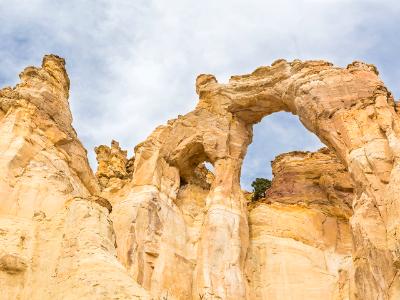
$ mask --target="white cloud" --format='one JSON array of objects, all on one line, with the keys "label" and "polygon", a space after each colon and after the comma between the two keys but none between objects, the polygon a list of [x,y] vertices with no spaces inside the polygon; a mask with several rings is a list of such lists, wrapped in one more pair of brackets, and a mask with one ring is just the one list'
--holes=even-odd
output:
[{"label": "white cloud", "polygon": [[[377,64],[384,78],[395,92],[398,86],[399,70],[396,60],[400,44],[396,28],[400,7],[396,1],[314,0],[292,1],[218,0],[191,1],[183,0],[160,1],[129,0],[107,1],[72,0],[66,1],[38,0],[20,1],[0,0],[0,57],[0,85],[14,84],[17,79],[16,75],[26,65],[39,64],[43,54],[51,52],[65,57],[72,84],[70,101],[74,116],[74,124],[93,161],[92,147],[102,143],[109,143],[112,138],[119,140],[123,146],[130,149],[145,138],[154,128],[179,114],[184,114],[195,106],[194,80],[198,73],[214,73],[220,81],[226,81],[230,75],[249,72],[261,65],[267,65],[278,58],[325,59],[344,65],[356,59],[362,59]],[[305,135],[300,126],[291,123],[284,118],[274,118],[264,130],[278,132],[282,139],[255,144],[246,162],[256,158],[261,161],[270,148],[280,145],[276,151],[286,152],[297,144],[302,149],[314,147],[315,140],[306,138],[299,140],[294,137]],[[255,173],[268,174],[269,161],[257,166]],[[244,174],[249,177],[255,168],[250,169],[245,165]],[[293,142],[288,146],[284,143],[285,138]]]}]

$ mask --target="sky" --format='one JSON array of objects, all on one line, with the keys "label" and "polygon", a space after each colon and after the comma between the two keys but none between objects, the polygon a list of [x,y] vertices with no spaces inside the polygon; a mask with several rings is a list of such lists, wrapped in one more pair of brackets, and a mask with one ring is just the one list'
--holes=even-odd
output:
[{"label": "sky", "polygon": [[[16,85],[19,73],[28,65],[40,65],[43,55],[50,53],[65,57],[71,82],[70,103],[74,119],[73,124],[88,152],[92,167],[96,166],[93,148],[100,144],[109,144],[113,138],[132,154],[134,146],[145,139],[157,126],[178,115],[187,113],[194,108],[198,100],[194,85],[196,76],[201,73],[213,73],[220,82],[226,82],[231,75],[248,73],[260,66],[269,65],[278,58],[292,59],[324,59],[343,67],[355,60],[360,60],[377,65],[381,77],[397,99],[400,94],[400,24],[400,1],[396,0],[258,0],[168,0],[67,0],[0,0],[0,87]],[[270,161],[280,153],[296,150],[316,150],[322,146],[318,139],[303,127],[296,117],[284,112],[265,117],[254,129],[254,139],[249,148],[242,170],[242,187],[249,189],[251,181],[257,177],[271,177]]]}]

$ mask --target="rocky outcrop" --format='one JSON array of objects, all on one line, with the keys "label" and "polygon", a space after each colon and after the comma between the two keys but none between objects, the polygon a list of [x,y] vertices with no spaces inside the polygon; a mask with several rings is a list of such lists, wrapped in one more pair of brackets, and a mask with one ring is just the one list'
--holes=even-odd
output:
[{"label": "rocky outcrop", "polygon": [[74,198],[60,211],[52,217],[47,217],[44,212],[37,213],[33,219],[21,219],[10,217],[0,217],[0,224],[1,240],[0,247],[0,282],[3,290],[2,299],[145,299],[150,299],[146,291],[133,281],[115,256],[115,242],[112,225],[109,216],[108,209],[93,201],[82,198]]},{"label": "rocky outcrop", "polygon": [[352,213],[350,203],[353,196],[352,181],[346,169],[328,149],[324,148],[316,152],[293,152],[280,155],[272,162],[274,178],[266,197],[250,204],[249,209],[250,244],[246,261],[246,275],[248,283],[248,299],[355,299],[350,287],[355,284],[352,280],[352,241],[349,223],[349,218]]},{"label": "rocky outcrop", "polygon": [[[199,101],[194,110],[157,128],[145,141],[135,147],[135,160],[129,160],[116,142],[96,149],[99,165],[96,178],[89,166],[86,153],[71,125],[72,119],[68,106],[69,82],[62,58],[50,55],[45,57],[41,68],[29,67],[20,74],[21,82],[16,87],[0,89],[0,282],[6,299],[93,298],[218,299],[287,298],[294,297],[350,299],[396,299],[400,297],[399,258],[399,191],[400,125],[393,98],[380,79],[374,66],[358,62],[341,69],[323,61],[276,61],[271,66],[259,68],[250,74],[232,77],[228,84],[220,84],[213,75],[200,75],[195,83]],[[298,153],[278,157],[273,167],[276,177],[265,201],[248,211],[247,199],[240,187],[240,170],[247,148],[252,139],[252,125],[278,110],[297,114],[305,127],[318,136],[332,152]],[[214,166],[213,176],[203,167],[206,161]],[[304,270],[306,278],[298,277]]]},{"label": "rocky outcrop", "polygon": [[42,68],[28,67],[20,74],[21,82],[14,88],[6,88],[0,91],[0,281],[1,299],[149,299],[148,293],[129,277],[125,269],[115,256],[115,236],[109,214],[112,208],[107,200],[96,195],[100,190],[88,163],[85,150],[79,141],[71,125],[72,120],[68,105],[69,82],[64,66],[64,60],[55,56],[44,56]]},{"label": "rocky outcrop", "polygon": [[352,214],[352,201],[354,197],[354,183],[347,169],[340,161],[334,153],[327,148],[323,148],[316,152],[293,152],[282,154],[276,157],[272,164],[272,171],[274,176],[271,188],[267,190],[265,202],[274,203],[279,203],[303,205],[304,207],[322,209],[326,214],[336,216],[343,219],[349,219]]},{"label": "rocky outcrop", "polygon": [[123,151],[120,147],[118,142],[113,140],[111,143],[111,148],[105,145],[101,145],[95,148],[96,157],[98,164],[96,175],[101,189],[110,192],[116,192],[122,188],[132,177],[134,161],[134,157],[127,159],[127,151]]},{"label": "rocky outcrop", "polygon": [[4,214],[25,217],[32,217],[36,211],[42,211],[51,216],[64,207],[65,202],[72,197],[77,196],[85,197],[98,192],[98,187],[88,163],[86,152],[71,125],[72,119],[68,104],[69,86],[69,80],[64,67],[64,60],[55,56],[44,56],[42,68],[28,67],[20,74],[21,82],[14,88],[5,88],[0,91],[0,109],[3,115],[0,120],[0,214]]},{"label": "rocky outcrop", "polygon": [[[175,273],[176,258],[187,252],[183,241],[187,239],[185,231],[176,230],[174,237],[170,236],[170,229],[185,226],[175,202],[183,179],[191,176],[199,162],[208,161],[213,164],[215,179],[205,200],[205,213],[198,246],[197,257],[193,279],[192,298],[240,299],[246,297],[246,282],[244,276],[245,259],[249,242],[246,200],[240,188],[239,180],[241,165],[252,136],[252,126],[266,116],[280,110],[297,114],[305,127],[317,135],[338,157],[348,170],[354,182],[355,198],[352,203],[353,211],[350,221],[354,245],[353,259],[354,271],[354,295],[360,299],[395,299],[399,290],[399,279],[396,266],[398,247],[396,233],[398,228],[397,190],[399,141],[398,116],[395,111],[393,98],[381,81],[374,66],[358,62],[353,63],[346,68],[338,68],[324,61],[290,62],[278,60],[269,67],[262,67],[247,75],[232,77],[228,84],[219,84],[213,75],[201,75],[197,78],[196,89],[200,99],[195,110],[156,129],[150,137],[136,148],[135,167],[131,184],[131,191],[123,201],[115,205],[113,212],[120,259],[136,279],[139,275],[135,266],[148,265],[142,275],[149,282],[147,287],[157,295],[172,288],[165,280],[165,274]],[[187,275],[176,274],[177,281],[181,282]],[[147,254],[157,258],[146,264]],[[142,225],[146,223],[146,234],[142,234]],[[179,240],[179,245],[171,243],[171,238],[175,241]]]}]

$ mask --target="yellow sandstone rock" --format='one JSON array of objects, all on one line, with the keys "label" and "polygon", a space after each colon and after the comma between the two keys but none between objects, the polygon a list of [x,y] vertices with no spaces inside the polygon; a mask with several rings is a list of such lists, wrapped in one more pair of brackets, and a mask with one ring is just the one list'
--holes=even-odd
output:
[{"label": "yellow sandstone rock", "polygon": [[350,202],[353,196],[352,181],[346,169],[328,149],[324,148],[315,153],[305,152],[292,152],[280,155],[272,162],[274,178],[265,198],[250,204],[249,211],[250,242],[246,262],[246,268],[248,299],[353,299],[350,291],[352,266],[352,242],[349,221],[352,211]]},{"label": "yellow sandstone rock", "polygon": [[[277,61],[250,74],[232,77],[228,84],[220,84],[213,75],[200,75],[195,83],[199,101],[194,110],[157,128],[145,141],[136,146],[134,159],[128,159],[117,143],[96,148],[99,166],[95,177],[89,166],[86,153],[71,125],[72,119],[68,104],[69,82],[63,59],[53,55],[44,56],[42,68],[28,67],[20,75],[21,81],[16,87],[0,89],[0,283],[3,299],[364,299],[400,299],[399,259],[400,254],[400,166],[400,121],[393,98],[380,79],[374,66],[357,61],[342,69],[324,61]],[[264,117],[280,110],[292,113],[329,148],[313,153],[296,152],[279,156],[273,164],[275,178],[265,200],[248,205],[248,196],[240,188],[241,166],[252,137],[252,126]],[[213,165],[212,175],[204,166],[205,161]]]},{"label": "yellow sandstone rock", "polygon": [[2,112],[0,123],[0,280],[1,299],[150,299],[148,293],[130,278],[124,267],[116,258],[115,239],[112,223],[109,217],[111,206],[107,200],[95,196],[100,190],[88,163],[85,150],[79,141],[71,125],[72,120],[68,105],[69,80],[64,68],[64,60],[55,56],[45,56],[41,68],[28,67],[21,74],[21,83],[14,88],[6,88],[0,91],[0,108]]},{"label": "yellow sandstone rock", "polygon": [[127,159],[127,152],[120,149],[119,143],[113,140],[111,144],[111,148],[104,145],[94,148],[97,156],[98,166],[96,174],[99,184],[103,192],[116,192],[122,188],[132,177],[134,160],[134,157]]}]

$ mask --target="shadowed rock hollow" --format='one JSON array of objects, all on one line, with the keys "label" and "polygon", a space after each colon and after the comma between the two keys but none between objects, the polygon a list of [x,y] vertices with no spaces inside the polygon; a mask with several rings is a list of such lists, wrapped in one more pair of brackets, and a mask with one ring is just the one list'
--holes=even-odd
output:
[{"label": "shadowed rock hollow", "polygon": [[[200,75],[195,83],[199,101],[195,110],[159,126],[147,139],[135,147],[135,157],[129,159],[116,142],[96,148],[99,166],[95,177],[88,164],[86,153],[71,125],[72,119],[68,105],[69,82],[62,58],[46,55],[41,68],[29,67],[20,74],[21,82],[14,88],[0,89],[0,281],[6,299],[118,299],[396,299],[400,298],[399,261],[399,153],[399,121],[393,98],[380,79],[374,66],[357,61],[342,69],[324,61],[276,61],[271,66],[259,68],[250,74],[232,77],[228,84],[219,84],[213,75]],[[240,172],[243,160],[252,138],[252,125],[269,115],[280,110],[292,113],[329,148],[315,153],[294,152],[277,157],[273,164],[274,180],[265,200],[249,205],[240,186]],[[203,162],[212,163],[215,172],[208,171]]]}]

